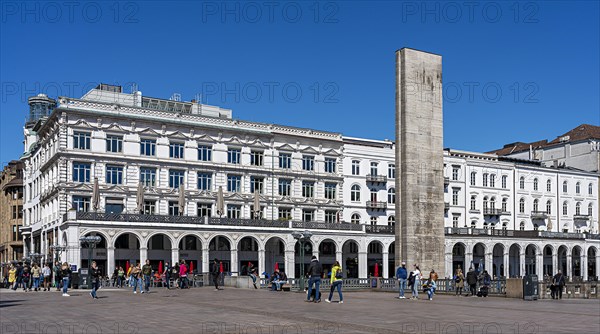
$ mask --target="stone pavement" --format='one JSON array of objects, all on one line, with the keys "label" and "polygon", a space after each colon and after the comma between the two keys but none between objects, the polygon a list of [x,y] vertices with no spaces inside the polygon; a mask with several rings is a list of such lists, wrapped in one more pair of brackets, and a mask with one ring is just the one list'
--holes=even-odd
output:
[{"label": "stone pavement", "polygon": [[284,333],[469,333],[600,333],[600,300],[550,300],[528,301],[495,297],[482,298],[447,296],[436,296],[434,300],[400,300],[395,298],[396,294],[365,291],[344,293],[344,303],[306,303],[304,294],[289,292],[274,292],[259,290],[246,290],[230,288],[220,291],[206,287],[187,290],[154,289],[148,294],[133,294],[130,290],[102,289],[98,292],[100,299],[94,301],[89,295],[89,290],[70,290],[71,297],[62,297],[59,292],[14,292],[2,289],[0,293],[0,334],[21,333],[263,333],[271,334]]}]

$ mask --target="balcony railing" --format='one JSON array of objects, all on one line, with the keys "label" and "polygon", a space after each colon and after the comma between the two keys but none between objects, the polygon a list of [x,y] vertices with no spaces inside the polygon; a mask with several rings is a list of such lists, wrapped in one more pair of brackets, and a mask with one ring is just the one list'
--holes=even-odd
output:
[{"label": "balcony railing", "polygon": [[590,216],[588,215],[578,214],[580,215],[575,214],[573,217],[574,220],[586,220],[586,221],[590,219]]},{"label": "balcony railing", "polygon": [[528,231],[496,229],[459,228],[454,228],[450,227],[446,229],[446,235],[486,235],[504,237],[527,238],[573,239],[600,239],[600,234],[595,234],[571,233],[563,232],[535,231]]},{"label": "balcony railing", "polygon": [[211,218],[207,220],[209,225],[216,225],[239,226],[264,227],[285,228],[289,227],[289,221],[277,220],[255,219],[243,219],[221,218]]},{"label": "balcony railing", "polygon": [[306,229],[326,229],[333,230],[356,231],[362,231],[362,226],[358,224],[344,223],[336,223],[314,222],[299,222],[295,221],[291,223],[293,228]]},{"label": "balcony railing", "polygon": [[483,211],[484,216],[498,216],[501,214],[501,210],[500,209],[490,208],[484,208]]},{"label": "balcony railing", "polygon": [[547,219],[548,215],[546,211],[532,211],[531,214],[531,219]]},{"label": "balcony railing", "polygon": [[395,232],[395,227],[393,226],[379,225],[366,225],[365,227],[365,231],[366,233],[379,234],[394,234]]},{"label": "balcony railing", "polygon": [[386,209],[387,207],[387,202],[375,201],[367,201],[366,204],[367,209]]},{"label": "balcony railing", "polygon": [[367,182],[378,183],[383,183],[387,182],[387,176],[381,175],[375,175],[370,174],[366,175],[366,180]]}]

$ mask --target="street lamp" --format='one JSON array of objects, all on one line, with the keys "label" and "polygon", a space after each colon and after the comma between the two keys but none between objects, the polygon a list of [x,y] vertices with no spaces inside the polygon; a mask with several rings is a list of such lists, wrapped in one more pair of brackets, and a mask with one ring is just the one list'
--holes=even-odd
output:
[{"label": "street lamp", "polygon": [[310,231],[306,230],[302,232],[298,231],[296,231],[292,232],[292,236],[298,241],[300,242],[300,256],[301,260],[300,267],[300,290],[303,291],[304,289],[304,252],[305,242],[309,241],[313,234]]},{"label": "street lamp", "polygon": [[82,237],[79,239],[82,245],[83,246],[87,246],[89,250],[88,255],[88,268],[92,267],[91,266],[91,261],[93,249],[97,247],[95,246],[102,241],[100,236],[84,236],[86,237]]},{"label": "street lamp", "polygon": [[52,245],[48,247],[53,251],[55,259],[55,263],[57,262],[60,254],[61,253],[67,249],[65,248],[67,247],[56,244]]}]

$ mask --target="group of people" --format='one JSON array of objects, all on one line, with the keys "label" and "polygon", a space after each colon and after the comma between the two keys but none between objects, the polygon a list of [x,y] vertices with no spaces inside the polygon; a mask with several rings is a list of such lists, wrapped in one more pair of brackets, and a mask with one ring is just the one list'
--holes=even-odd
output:
[{"label": "group of people", "polygon": [[[470,296],[487,297],[492,281],[490,274],[486,270],[480,271],[479,275],[475,269],[471,267],[465,276],[462,271],[462,269],[458,268],[454,277],[453,278],[455,286],[455,295],[457,296],[462,295],[464,290],[466,296]],[[478,291],[477,286],[480,286]]]},{"label": "group of people", "polygon": [[38,263],[31,264],[28,262],[20,262],[10,265],[7,272],[6,283],[7,288],[11,288],[13,291],[21,288],[25,291],[50,291],[53,286],[58,292],[62,287],[63,296],[69,296],[67,292],[71,279],[72,273],[69,265],[66,261],[62,265],[57,261],[51,269],[51,263],[45,263],[42,268]]},{"label": "group of people", "polygon": [[[321,302],[320,287],[324,272],[323,267],[316,256],[312,256],[310,264],[306,275],[309,277],[307,291],[307,297],[306,302],[313,302],[317,303]],[[330,281],[330,290],[328,298],[325,301],[329,304],[332,300],[333,294],[336,288],[339,296],[339,303],[342,304],[343,300],[342,288],[343,282],[343,271],[338,261],[335,261],[333,267],[331,268]]]},{"label": "group of people", "polygon": [[408,287],[411,291],[411,300],[419,299],[419,290],[422,289],[426,292],[429,300],[433,300],[433,297],[437,288],[438,274],[432,269],[429,274],[428,278],[424,279],[420,269],[418,265],[414,263],[413,270],[409,273],[406,267],[406,263],[402,262],[400,267],[397,268],[396,273],[396,277],[398,281],[399,293],[398,299],[406,299],[405,291]]}]

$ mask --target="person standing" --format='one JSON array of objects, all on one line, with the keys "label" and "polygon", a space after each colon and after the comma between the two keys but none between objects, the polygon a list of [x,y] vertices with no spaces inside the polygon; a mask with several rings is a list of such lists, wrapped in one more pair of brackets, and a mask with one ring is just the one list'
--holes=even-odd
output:
[{"label": "person standing", "polygon": [[188,268],[184,259],[183,259],[180,261],[179,270],[180,282],[179,280],[180,287],[179,285],[180,289],[188,288],[187,287],[187,278]]},{"label": "person standing", "polygon": [[68,263],[64,262],[61,267],[60,271],[60,275],[62,282],[62,296],[67,296],[65,297],[71,296],[67,293],[71,277],[72,272]]},{"label": "person standing", "polygon": [[17,270],[15,266],[11,264],[10,266],[8,279],[9,285],[9,287],[13,288],[13,290],[16,290],[17,274]]},{"label": "person standing", "polygon": [[311,263],[309,266],[307,273],[309,277],[307,298],[306,302],[310,302],[310,298],[312,293],[314,283],[315,289],[315,297],[314,302],[319,304],[320,300],[320,287],[323,270],[321,263],[318,261],[317,257],[313,255],[311,259]]},{"label": "person standing", "polygon": [[565,283],[565,278],[562,273],[559,269],[557,273],[553,278],[553,282],[555,289],[555,295],[556,299],[562,299],[563,288],[564,288],[566,281]]},{"label": "person standing", "polygon": [[414,269],[412,273],[413,278],[414,282],[412,286],[412,295],[411,299],[418,299],[418,296],[419,290],[421,286],[421,274],[419,266],[416,264],[414,264]]},{"label": "person standing", "polygon": [[459,268],[458,268],[455,275],[454,280],[456,291],[456,296],[461,295],[462,295],[463,288],[464,284],[464,276],[461,269]]},{"label": "person standing", "polygon": [[332,299],[334,290],[337,289],[340,301],[338,302],[342,305],[343,301],[342,287],[343,281],[343,272],[341,267],[338,261],[335,262],[331,270],[331,275],[330,282],[331,286],[329,295],[325,302],[330,303]]},{"label": "person standing", "polygon": [[219,288],[220,268],[219,262],[218,259],[215,258],[213,262],[211,273],[213,281],[215,287],[215,291],[221,290]]},{"label": "person standing", "polygon": [[60,291],[61,276],[60,272],[61,270],[61,266],[59,262],[60,261],[56,261],[53,267],[53,275],[56,291]]},{"label": "person standing", "polygon": [[170,289],[170,284],[171,268],[169,264],[169,262],[165,262],[164,271],[164,276],[165,282],[164,287],[165,285],[167,289]]},{"label": "person standing", "polygon": [[123,283],[125,279],[125,272],[123,268],[124,267],[119,266],[118,271],[117,281],[117,285],[120,289],[121,288],[123,287]]},{"label": "person standing", "polygon": [[137,294],[137,290],[138,286],[141,294],[145,293],[144,292],[142,285],[142,272],[140,267],[140,263],[138,262],[131,270],[131,275],[130,280],[132,281],[131,283],[133,286],[133,290],[134,294]]},{"label": "person standing", "polygon": [[90,292],[90,296],[94,299],[98,299],[97,294],[97,290],[99,289],[101,276],[101,272],[97,265],[96,261],[92,261],[92,262],[90,270],[90,275],[92,287],[92,291]]},{"label": "person standing", "polygon": [[252,279],[254,288],[257,289],[257,283],[256,285],[257,275],[257,270],[251,262],[249,262],[249,264],[247,268],[248,273],[251,278]]},{"label": "person standing", "polygon": [[34,264],[31,270],[31,274],[33,281],[33,285],[34,291],[38,291],[40,284],[40,278],[42,274],[41,269],[36,262]]},{"label": "person standing", "polygon": [[[476,291],[477,275],[473,268],[471,267],[470,267],[466,277],[466,282],[469,286],[470,294],[472,296],[476,296]],[[465,295],[468,296],[468,295],[469,294]]]},{"label": "person standing", "polygon": [[50,291],[50,287],[51,271],[50,267],[48,263],[47,262],[44,266],[43,270],[42,268],[42,273],[44,281],[43,283],[44,285],[44,291]]},{"label": "person standing", "polygon": [[406,263],[402,262],[400,267],[397,268],[396,273],[396,277],[398,281],[399,293],[399,299],[405,299],[405,292],[407,280],[407,276]]},{"label": "person standing", "polygon": [[23,268],[22,275],[23,291],[31,291],[30,280],[31,282],[31,269],[28,263],[24,263]]},{"label": "person standing", "polygon": [[152,268],[150,264],[150,260],[147,259],[144,264],[142,268],[142,273],[144,281],[144,290],[142,293],[145,291],[147,294],[149,291],[150,285],[152,272]]}]

